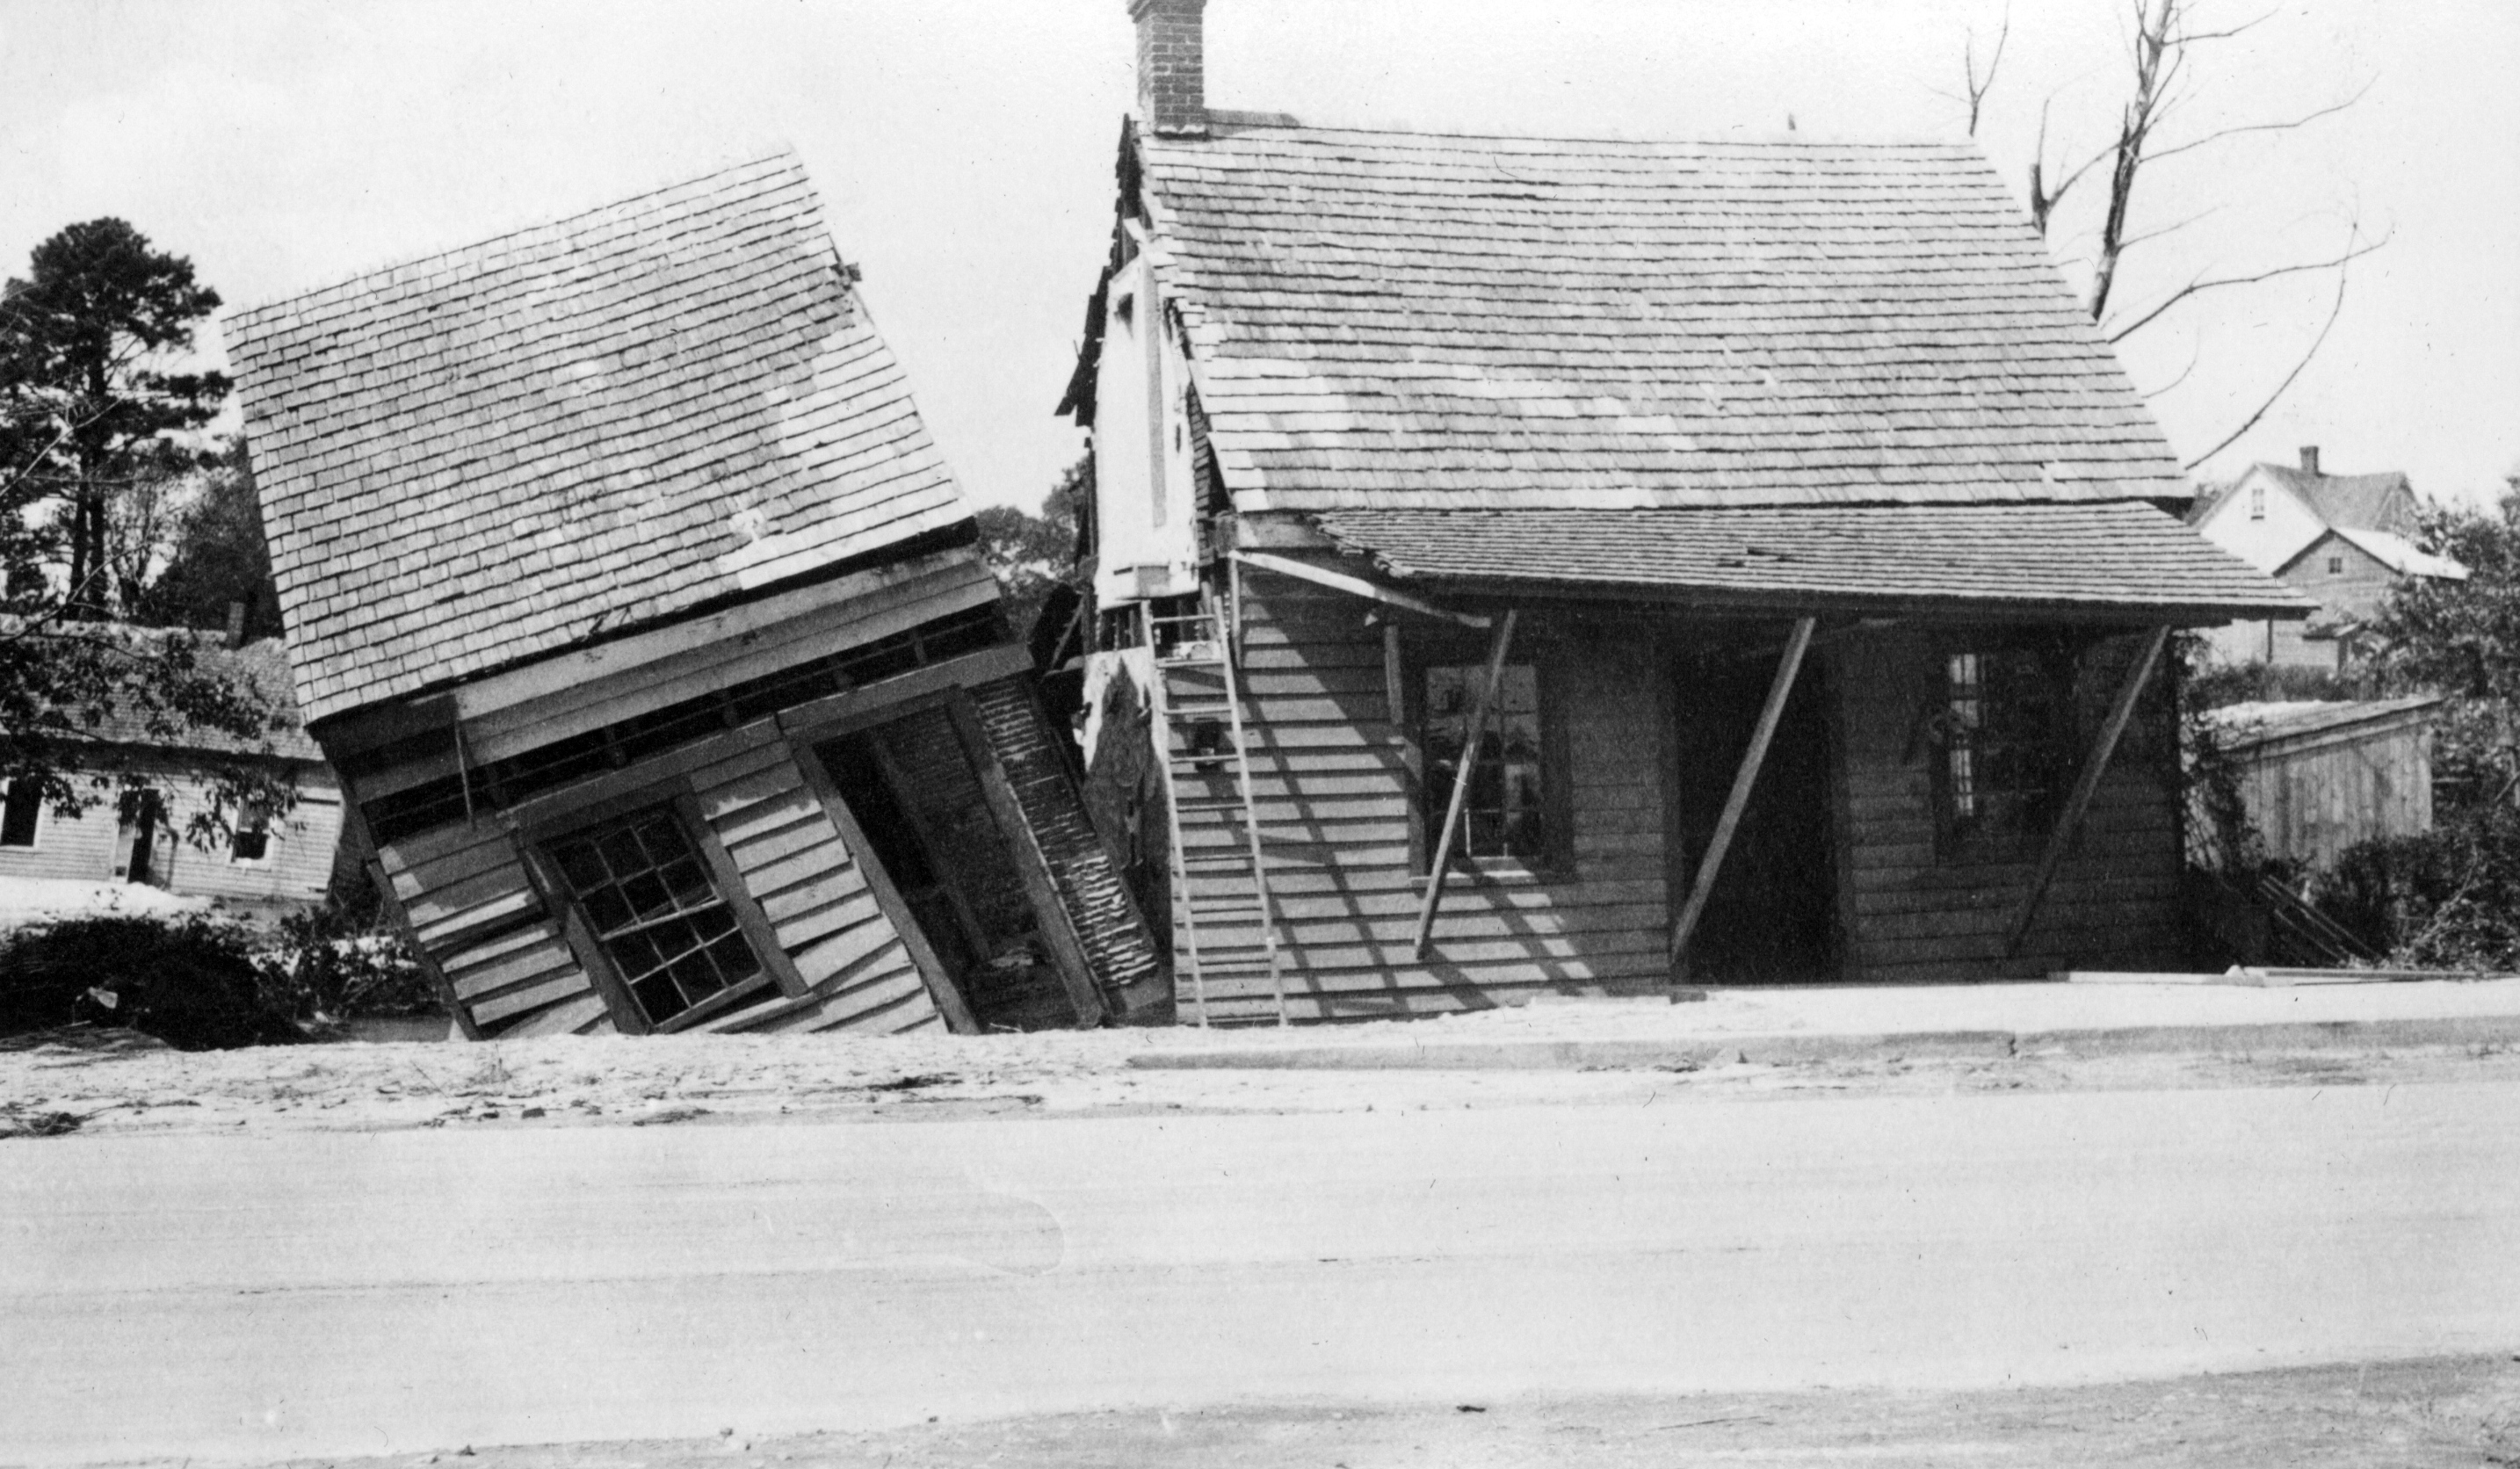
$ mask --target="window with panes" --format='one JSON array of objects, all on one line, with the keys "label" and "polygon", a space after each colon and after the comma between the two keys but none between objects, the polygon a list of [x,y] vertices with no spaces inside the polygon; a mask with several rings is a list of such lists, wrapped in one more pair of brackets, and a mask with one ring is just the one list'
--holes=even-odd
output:
[{"label": "window with panes", "polygon": [[698,1010],[726,1007],[737,992],[759,990],[767,978],[764,966],[679,816],[668,806],[640,813],[551,843],[549,852],[595,940],[651,1025],[662,1025]]},{"label": "window with panes", "polygon": [[[1552,837],[1538,669],[1531,663],[1507,663],[1500,672],[1499,689],[1483,723],[1456,846],[1459,855],[1473,862],[1498,860],[1539,865],[1548,859]],[[1487,674],[1484,662],[1428,664],[1421,668],[1420,746],[1422,761],[1419,814],[1428,863],[1438,842],[1465,749],[1467,730]]]},{"label": "window with panes", "polygon": [[2007,847],[2047,834],[2054,823],[2072,774],[2073,670],[2070,654],[2052,645],[1960,647],[1944,654],[1941,755],[1937,771],[1938,823],[1946,855],[2005,856]]}]

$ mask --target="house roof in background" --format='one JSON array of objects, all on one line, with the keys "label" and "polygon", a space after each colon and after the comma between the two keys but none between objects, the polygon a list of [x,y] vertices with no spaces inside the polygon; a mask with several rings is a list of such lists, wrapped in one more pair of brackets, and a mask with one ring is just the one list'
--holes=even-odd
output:
[{"label": "house roof in background", "polygon": [[2392,570],[2404,575],[2464,581],[2469,577],[2469,569],[2456,560],[2424,552],[2403,537],[2389,532],[2338,526],[2331,529],[2336,536],[2356,546]]},{"label": "house roof in background", "polygon": [[157,629],[116,628],[120,637],[136,641],[190,636],[193,640],[196,670],[251,685],[288,716],[286,728],[269,733],[264,740],[241,740],[219,732],[190,729],[164,734],[151,730],[147,721],[127,708],[118,707],[93,727],[73,717],[77,736],[112,744],[227,754],[248,754],[261,751],[267,742],[271,754],[291,759],[321,762],[325,755],[303,729],[291,699],[291,671],[281,641],[266,639],[230,649],[213,635],[174,633]]},{"label": "house roof in background", "polygon": [[2293,467],[2262,462],[2253,465],[2230,481],[2201,494],[2189,514],[2190,521],[2201,523],[2254,476],[2262,475],[2295,494],[2330,527],[2384,531],[2404,538],[2415,532],[2415,505],[2410,481],[2402,470],[2349,476],[2315,473]]},{"label": "house roof in background", "polygon": [[970,512],[911,401],[907,383],[828,237],[818,199],[795,157],[783,154],[479,245],[378,272],[235,317],[228,328],[302,708],[310,721],[454,682],[757,592],[968,518]]},{"label": "house roof in background", "polygon": [[1572,592],[1632,589],[1720,602],[1870,604],[1943,602],[1974,611],[2005,607],[2222,621],[2233,616],[2300,616],[2312,605],[2149,504],[2117,502],[2028,505],[1941,505],[1621,511],[1339,511],[1321,513],[1319,524],[1344,548],[1370,555],[1381,570],[1400,578],[1555,586]]},{"label": "house roof in background", "polygon": [[1148,253],[1193,342],[1194,373],[1223,474],[1242,510],[1590,508],[1944,502],[2185,501],[2194,493],[2158,428],[2002,185],[1974,147],[1948,144],[1668,143],[1491,138],[1227,124],[1205,138],[1137,137],[1134,148],[1154,231]]}]

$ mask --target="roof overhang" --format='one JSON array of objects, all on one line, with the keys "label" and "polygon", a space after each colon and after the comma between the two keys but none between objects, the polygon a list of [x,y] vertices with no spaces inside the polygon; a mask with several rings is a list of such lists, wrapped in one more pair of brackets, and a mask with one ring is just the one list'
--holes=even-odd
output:
[{"label": "roof overhang", "polygon": [[2172,515],[2141,502],[2106,504],[1856,506],[1659,511],[1339,511],[1315,517],[1331,542],[1399,581],[1469,595],[1659,601],[1713,609],[2094,621],[2201,627],[2243,618],[2302,618],[2314,609],[2310,600],[2211,544]]}]

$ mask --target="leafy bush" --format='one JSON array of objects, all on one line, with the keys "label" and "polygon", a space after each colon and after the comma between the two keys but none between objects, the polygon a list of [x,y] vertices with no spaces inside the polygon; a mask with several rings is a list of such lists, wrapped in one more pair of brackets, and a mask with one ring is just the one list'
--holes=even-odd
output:
[{"label": "leafy bush", "polygon": [[285,917],[279,924],[278,942],[254,957],[266,1003],[303,1023],[327,1025],[357,1017],[421,1015],[440,1012],[439,999],[424,970],[396,935],[379,926],[373,912],[330,902],[322,908]]},{"label": "leafy bush", "polygon": [[2520,812],[2504,807],[2469,815],[2420,834],[2362,842],[2341,853],[2333,869],[2319,878],[2314,897],[2330,914],[2398,966],[2471,971],[2520,970]]},{"label": "leafy bush", "polygon": [[66,919],[0,937],[0,1034],[47,1028],[83,1020],[133,1028],[184,1050],[296,1043],[306,1039],[287,1015],[267,1004],[252,955],[256,942],[249,928],[207,915],[190,914],[177,917],[112,915]]}]

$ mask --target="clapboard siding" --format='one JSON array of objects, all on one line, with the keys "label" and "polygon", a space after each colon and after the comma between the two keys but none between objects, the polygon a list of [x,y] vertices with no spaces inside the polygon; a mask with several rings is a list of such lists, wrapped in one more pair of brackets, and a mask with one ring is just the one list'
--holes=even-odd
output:
[{"label": "clapboard siding", "polygon": [[[793,750],[783,739],[693,774],[693,800],[732,861],[807,993],[741,1010],[707,1029],[759,1031],[839,1029],[887,1034],[933,1019],[937,1013],[900,936],[879,908],[854,856],[806,780]],[[909,990],[868,982],[895,972],[909,976]]]},{"label": "clapboard siding", "polygon": [[514,835],[503,824],[487,821],[439,830],[380,848],[378,858],[412,937],[440,975],[473,1030],[485,1038],[588,1032],[611,1028],[601,995],[560,931],[559,915],[551,913],[531,878]]},{"label": "clapboard siding", "polygon": [[[191,818],[210,807],[214,782],[202,769],[174,756],[161,759],[152,752],[133,752],[132,772],[166,795],[169,822],[178,835],[170,850],[160,848],[155,885],[179,894],[252,902],[314,903],[326,893],[343,823],[340,791],[328,766],[291,761],[299,800],[284,823],[273,825],[263,860],[240,863],[226,844],[199,848],[185,834]],[[0,847],[0,878],[50,878],[105,883],[122,876],[132,833],[118,821],[116,803],[110,799],[76,817],[64,817],[49,809],[39,812],[31,847]]]},{"label": "clapboard siding", "polygon": [[[1663,814],[1658,663],[1651,641],[1525,619],[1513,659],[1543,664],[1571,822],[1569,868],[1521,878],[1457,876],[1448,888],[1425,960],[1410,954],[1422,886],[1411,867],[1413,793],[1399,732],[1389,706],[1380,630],[1365,624],[1360,601],[1256,570],[1245,577],[1242,628],[1247,726],[1258,824],[1282,918],[1291,1018],[1302,1021],[1426,1013],[1516,1002],[1540,991],[1649,980],[1667,974],[1668,889],[1661,877]],[[1274,1019],[1267,981],[1209,979],[1210,1009],[1220,1019]],[[1185,847],[1206,851],[1239,840],[1239,827],[1217,818],[1185,817]],[[1250,931],[1202,923],[1202,946],[1227,946]],[[1404,619],[1405,634],[1458,643],[1446,630]],[[1231,790],[1229,767],[1207,779],[1219,796]]]},{"label": "clapboard siding", "polygon": [[[1933,817],[1932,743],[1914,738],[1922,699],[1937,696],[1938,644],[1921,633],[1897,630],[1840,644],[1827,652],[1840,749],[1849,977],[1869,982],[1978,979],[2073,967],[2158,967],[2178,964],[2183,948],[2179,890],[2181,865],[2173,703],[2160,693],[2160,675],[2138,710],[2017,957],[2005,958],[2004,942],[2035,875],[2040,845],[2031,842],[1998,860],[1959,860],[1939,851]],[[2099,725],[2136,640],[2115,638],[2088,654],[2080,689],[2078,748]]]}]

